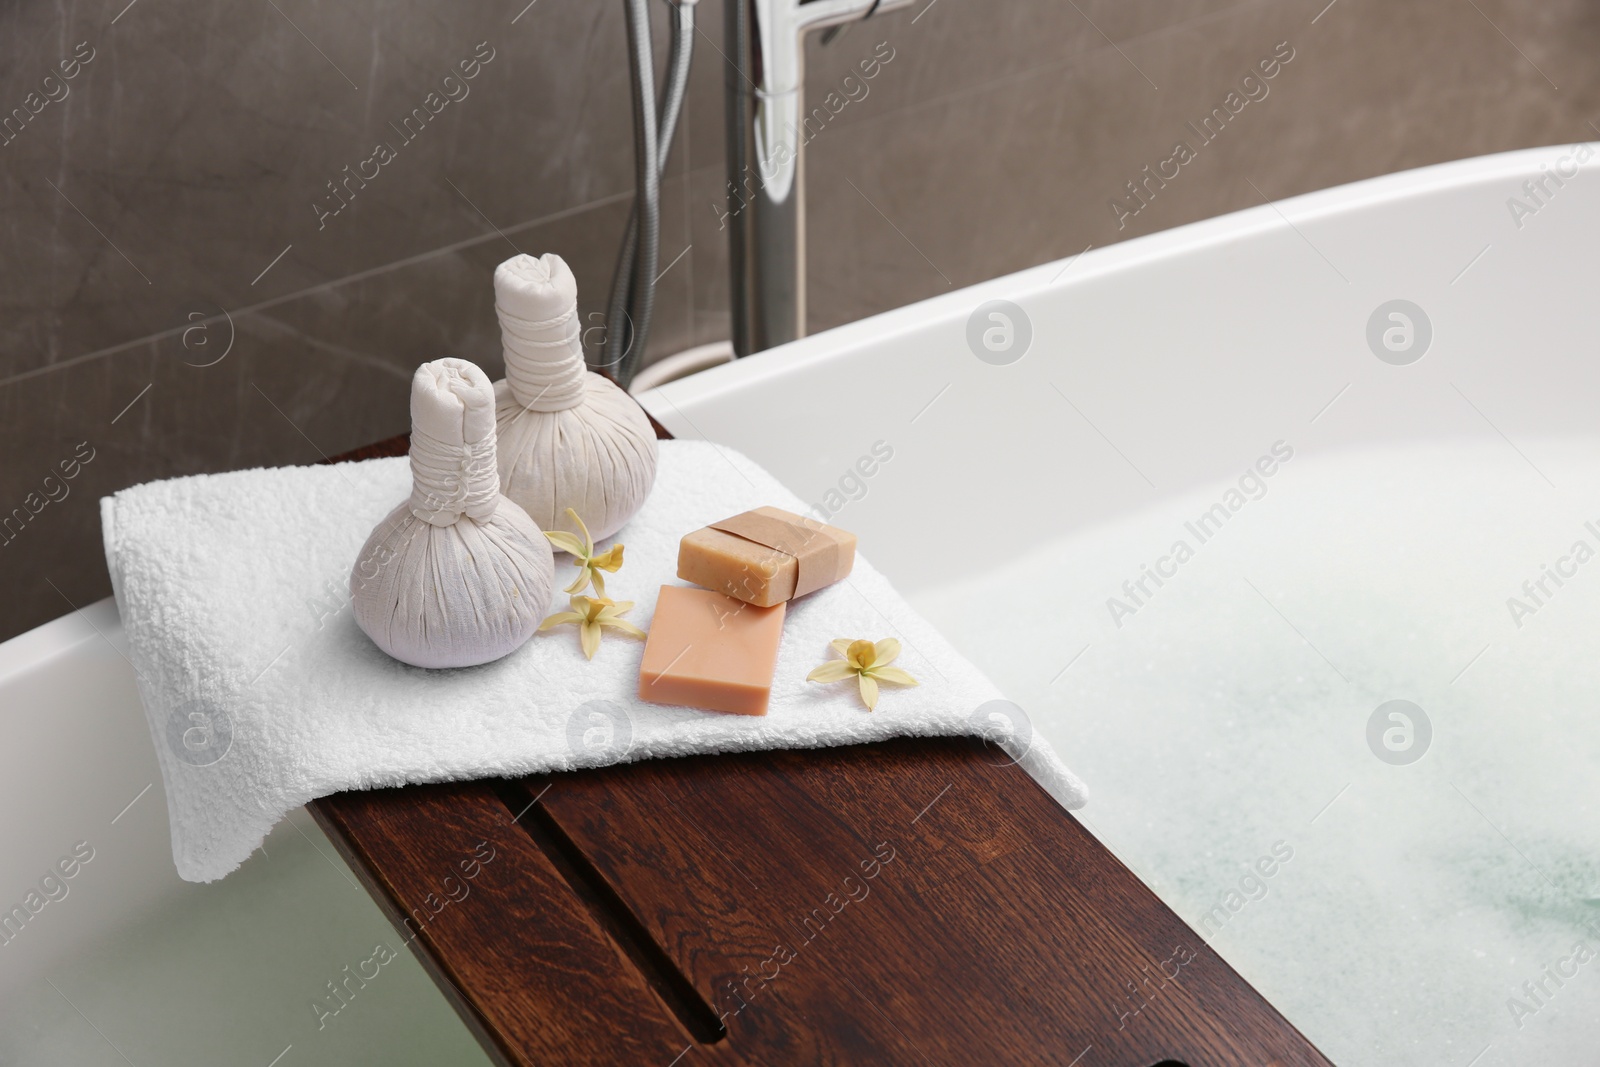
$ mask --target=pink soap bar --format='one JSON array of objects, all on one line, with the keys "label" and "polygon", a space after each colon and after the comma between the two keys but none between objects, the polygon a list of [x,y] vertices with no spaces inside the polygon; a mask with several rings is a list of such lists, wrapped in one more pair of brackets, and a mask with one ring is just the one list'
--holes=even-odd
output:
[{"label": "pink soap bar", "polygon": [[786,608],[783,602],[771,607],[757,607],[710,590],[662,585],[640,667],[639,692],[640,700],[748,715],[766,715]]}]

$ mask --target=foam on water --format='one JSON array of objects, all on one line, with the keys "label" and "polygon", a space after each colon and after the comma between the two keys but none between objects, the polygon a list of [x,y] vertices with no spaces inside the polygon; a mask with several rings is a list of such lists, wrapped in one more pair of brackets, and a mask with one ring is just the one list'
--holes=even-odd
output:
[{"label": "foam on water", "polygon": [[[1600,958],[1573,959],[1574,945],[1600,955],[1600,809],[1594,797],[1600,748],[1600,445],[1521,442],[1530,461],[1500,441],[1291,458],[1203,543],[1189,527],[1235,483],[1222,483],[1018,557],[979,577],[913,596],[914,603],[1007,691],[1092,790],[1084,822],[1335,1062],[1342,1064],[1504,1064],[1592,1063],[1600,1037]],[[1368,744],[1368,718],[1389,699],[1413,700],[1433,726],[1426,754],[1406,766],[1383,761]],[[1136,603],[1122,587],[1183,540],[1194,552],[1160,587],[1147,578]],[[1582,541],[1595,558],[1561,564],[1575,575],[1523,592]],[[1106,602],[1114,596],[1136,610],[1116,624]],[[1507,603],[1515,595],[1533,610],[1516,620]],[[1251,870],[1277,847],[1290,860]]]}]

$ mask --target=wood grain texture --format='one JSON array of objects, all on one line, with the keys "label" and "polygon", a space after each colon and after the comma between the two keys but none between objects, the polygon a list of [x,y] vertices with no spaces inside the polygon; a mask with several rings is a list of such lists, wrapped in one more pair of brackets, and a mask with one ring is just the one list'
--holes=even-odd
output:
[{"label": "wood grain texture", "polygon": [[[1086,1067],[1327,1064],[1326,1059],[1026,774],[976,739],[904,739],[869,746],[658,760],[513,782],[496,780],[342,794],[315,801],[311,810],[492,1056],[504,1064],[1071,1064]],[[402,436],[338,459],[404,454]],[[489,864],[473,855],[482,841],[495,851]]]},{"label": "wood grain texture", "polygon": [[[316,801],[311,810],[479,1039],[504,1063],[667,1062],[693,1040],[613,937],[609,935],[488,784],[475,782],[338,794]],[[601,1048],[608,1060],[592,1057]]]},{"label": "wood grain texture", "polygon": [[1064,1063],[1150,1065],[1168,1059],[1194,1064],[1325,1063],[1263,999],[1019,768],[996,759],[975,739],[904,739],[870,746],[650,761],[553,778],[540,801],[720,1013],[734,1048],[759,1050],[772,1061],[815,1063]]}]

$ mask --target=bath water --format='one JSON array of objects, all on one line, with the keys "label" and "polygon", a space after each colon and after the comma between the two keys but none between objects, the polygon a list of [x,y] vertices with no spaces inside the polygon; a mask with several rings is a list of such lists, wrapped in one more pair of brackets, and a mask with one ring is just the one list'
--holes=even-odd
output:
[{"label": "bath water", "polygon": [[976,578],[912,595],[913,603],[1000,685],[1092,790],[1081,821],[1322,1050],[1340,1065],[1541,1064],[1594,1063],[1600,1036],[1600,622],[1600,447],[1593,443],[1519,442],[1522,451],[1501,441],[1295,456],[1268,479],[1225,482],[1176,496],[1146,511],[1031,550]]}]

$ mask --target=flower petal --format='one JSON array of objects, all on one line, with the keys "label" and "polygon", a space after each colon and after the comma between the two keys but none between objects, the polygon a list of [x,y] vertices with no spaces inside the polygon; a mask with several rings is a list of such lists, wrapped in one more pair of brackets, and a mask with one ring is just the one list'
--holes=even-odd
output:
[{"label": "flower petal", "polygon": [[592,660],[601,642],[601,627],[594,623],[586,621],[580,626],[580,642],[586,657]]},{"label": "flower petal", "polygon": [[830,642],[830,646],[842,656],[847,656],[850,645],[853,639],[847,638],[839,638]]},{"label": "flower petal", "polygon": [[848,647],[846,658],[853,668],[864,669],[873,665],[875,654],[875,648],[872,642],[865,640],[854,640]]},{"label": "flower petal", "polygon": [[559,625],[585,622],[585,617],[575,612],[568,611],[553,614],[545,619],[539,626],[540,633]]},{"label": "flower petal", "polygon": [[573,534],[561,531],[546,531],[545,536],[557,549],[579,557],[585,556],[584,547],[581,541]]},{"label": "flower petal", "polygon": [[920,683],[905,670],[897,667],[889,666],[885,667],[875,667],[871,669],[870,673],[878,682],[902,686],[916,686]]},{"label": "flower petal", "polygon": [[620,543],[616,543],[604,553],[594,556],[590,560],[591,566],[603,569],[614,573],[623,565],[624,546]]},{"label": "flower petal", "polygon": [[807,676],[807,680],[822,683],[830,683],[842,680],[856,673],[844,660],[832,660],[816,667]]},{"label": "flower petal", "polygon": [[601,574],[596,570],[592,569],[592,560],[591,565],[585,568],[585,577],[592,580],[595,590],[601,597],[605,596],[604,580]]},{"label": "flower petal", "polygon": [[876,643],[875,648],[874,665],[879,666],[891,663],[899,654],[901,650],[901,644],[897,639],[887,638]]},{"label": "flower petal", "polygon": [[609,617],[597,620],[597,625],[616,629],[635,637],[642,638],[647,637],[647,633],[634,624],[622,619]]},{"label": "flower petal", "polygon": [[875,710],[879,692],[877,683],[870,675],[863,673],[859,675],[859,687],[862,698],[869,710]]},{"label": "flower petal", "polygon": [[565,514],[575,523],[582,534],[583,555],[587,557],[593,554],[593,543],[586,526],[574,509],[569,507],[565,509]]},{"label": "flower petal", "polygon": [[578,575],[563,591],[569,594],[578,593],[589,584],[590,574],[586,568],[581,568]]}]

